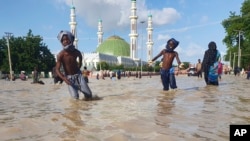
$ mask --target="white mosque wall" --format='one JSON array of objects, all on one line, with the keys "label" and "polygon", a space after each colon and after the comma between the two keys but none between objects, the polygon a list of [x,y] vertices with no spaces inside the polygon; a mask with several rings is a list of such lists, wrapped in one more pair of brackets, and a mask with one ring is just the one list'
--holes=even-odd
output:
[{"label": "white mosque wall", "polygon": [[101,61],[99,61],[100,59],[99,58],[99,54],[97,53],[84,53],[83,55],[82,53],[83,59],[83,65],[81,66],[85,66],[89,69],[92,70],[97,68],[97,63]]},{"label": "white mosque wall", "polygon": [[136,64],[134,60],[128,57],[120,56],[116,56],[100,53],[84,53],[83,56],[83,65],[81,66],[85,66],[89,69],[93,68],[95,69],[97,68],[97,64],[100,62],[105,62],[109,65],[111,66],[115,65],[119,65],[123,64],[125,68],[126,67],[132,67],[136,66]]},{"label": "white mosque wall", "polygon": [[118,59],[118,63],[121,64],[122,64],[126,67],[132,67],[136,66],[136,64],[134,60],[128,57],[118,56],[117,59]]}]

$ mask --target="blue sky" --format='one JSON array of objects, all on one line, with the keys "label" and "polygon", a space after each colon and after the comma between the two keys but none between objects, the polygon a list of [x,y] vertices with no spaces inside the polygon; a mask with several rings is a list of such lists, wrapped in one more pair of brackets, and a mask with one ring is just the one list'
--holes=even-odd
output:
[{"label": "blue sky", "polygon": [[[224,55],[226,51],[226,47],[222,42],[225,35],[225,30],[221,24],[222,20],[227,19],[230,11],[236,12],[238,16],[240,13],[240,9],[244,0],[137,0],[138,29],[138,33],[146,37],[146,23],[142,24],[139,21],[147,20],[147,16],[150,12],[153,17],[153,39],[154,43],[153,50],[153,56],[157,55],[164,47],[167,40],[173,37],[180,41],[180,43],[176,50],[179,54],[181,61],[196,63],[198,58],[202,59],[207,46],[210,41],[216,41],[218,50]],[[4,32],[11,32],[15,36],[26,36],[30,28],[34,35],[39,35],[43,37],[43,41],[48,47],[52,53],[58,53],[62,48],[60,43],[56,38],[60,30],[69,30],[70,10],[72,4],[72,0],[0,0],[0,16],[1,18],[0,35],[5,36]],[[77,16],[76,18],[78,23],[77,28],[79,42],[78,47],[81,52],[89,53],[95,51],[97,47],[97,29],[98,19],[102,19],[103,23],[104,36],[104,40],[113,35],[117,35],[123,38],[129,43],[130,22],[129,18],[130,12],[131,0],[73,0]],[[141,43],[147,41],[139,36],[138,41],[138,57],[142,57],[146,61],[146,45]],[[141,50],[144,54],[141,56]]]}]

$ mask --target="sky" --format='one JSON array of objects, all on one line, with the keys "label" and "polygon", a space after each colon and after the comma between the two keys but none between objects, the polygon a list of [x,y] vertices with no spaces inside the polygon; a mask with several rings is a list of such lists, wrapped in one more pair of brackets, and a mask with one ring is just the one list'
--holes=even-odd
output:
[{"label": "sky", "polygon": [[[115,35],[119,36],[129,43],[130,23],[130,14],[131,0],[0,0],[0,36],[4,37],[6,32],[12,32],[14,37],[26,36],[29,30],[32,30],[33,35],[40,35],[43,39],[43,43],[45,43],[53,54],[57,54],[62,48],[61,44],[56,38],[60,30],[70,30],[69,21],[70,23],[70,9],[73,4],[76,9],[78,48],[81,52],[86,53],[96,52],[97,44],[97,32],[98,20],[101,19],[103,24],[103,38],[104,42],[108,37]],[[198,59],[203,59],[204,52],[208,47],[209,41],[215,41],[217,45],[217,49],[224,55],[226,51],[226,47],[222,41],[226,34],[221,22],[229,17],[231,11],[240,16],[240,9],[244,0],[137,0],[138,32],[138,57],[146,61],[146,42],[147,30],[146,32],[147,22],[143,24],[139,21],[147,21],[147,17],[150,13],[153,18],[153,57],[157,55],[165,46],[168,39],[174,38],[180,42],[179,46],[176,49],[182,62],[189,62],[193,64],[197,63]]]}]

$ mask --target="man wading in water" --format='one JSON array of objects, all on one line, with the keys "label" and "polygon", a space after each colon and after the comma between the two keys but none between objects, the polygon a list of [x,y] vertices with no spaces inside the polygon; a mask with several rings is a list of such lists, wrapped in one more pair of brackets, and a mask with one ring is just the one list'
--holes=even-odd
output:
[{"label": "man wading in water", "polygon": [[[76,49],[74,45],[73,46],[74,36],[71,32],[67,31],[61,31],[58,36],[58,38],[63,47],[63,50],[59,53],[57,57],[56,68],[56,72],[58,75],[68,86],[69,91],[72,97],[76,99],[79,99],[79,95],[78,91],[81,91],[84,95],[86,100],[92,100],[92,93],[88,85],[84,79],[83,77],[80,69],[82,65],[82,55],[80,51]],[[61,65],[63,66],[64,72],[64,76],[60,70]],[[77,57],[78,59],[79,62],[77,62]]]},{"label": "man wading in water", "polygon": [[167,43],[166,48],[162,50],[159,54],[150,61],[149,60],[149,64],[152,64],[153,60],[154,61],[161,56],[163,56],[162,65],[161,70],[160,70],[162,82],[164,91],[168,91],[169,90],[170,80],[170,69],[171,69],[174,58],[176,58],[177,62],[180,67],[183,67],[183,65],[180,60],[178,56],[178,53],[175,51],[174,50],[179,44],[179,42],[173,38],[170,38]]}]

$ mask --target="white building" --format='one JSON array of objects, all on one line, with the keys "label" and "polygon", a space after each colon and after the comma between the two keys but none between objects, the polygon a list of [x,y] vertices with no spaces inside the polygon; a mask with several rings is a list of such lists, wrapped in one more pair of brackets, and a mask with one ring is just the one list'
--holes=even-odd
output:
[{"label": "white building", "polygon": [[[129,18],[130,20],[131,25],[130,32],[129,37],[130,35],[130,44],[125,41],[125,40],[118,36],[111,36],[107,39],[103,41],[103,30],[102,21],[103,20],[99,19],[97,29],[97,36],[98,38],[97,43],[97,47],[96,51],[92,51],[96,53],[83,53],[83,65],[81,66],[85,66],[89,69],[96,69],[99,62],[105,62],[110,65],[124,65],[124,67],[133,67],[138,66],[140,62],[137,56],[138,49],[137,46],[137,40],[138,36],[137,31],[137,20],[138,16],[136,14],[136,0],[131,0],[131,14]],[[149,55],[148,59],[152,58],[152,48],[153,44],[152,39],[152,34],[153,30],[152,25],[152,15],[148,17],[148,26],[147,30],[148,32],[147,51],[147,55]],[[69,23],[71,32],[77,37],[76,31],[77,27],[75,8],[72,3],[70,17],[70,21]],[[77,49],[77,43],[78,41],[76,37],[74,44],[75,44]],[[147,62],[142,62],[145,63]]]}]

